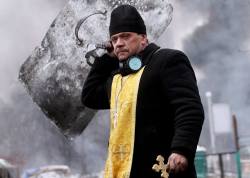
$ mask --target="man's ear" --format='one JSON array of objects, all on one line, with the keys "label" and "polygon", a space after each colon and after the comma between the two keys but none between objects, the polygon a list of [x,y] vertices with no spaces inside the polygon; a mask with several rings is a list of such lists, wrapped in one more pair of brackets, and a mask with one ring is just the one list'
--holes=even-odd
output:
[{"label": "man's ear", "polygon": [[143,34],[141,34],[142,38],[142,40],[141,44],[144,46],[148,44],[148,40],[147,35]]}]

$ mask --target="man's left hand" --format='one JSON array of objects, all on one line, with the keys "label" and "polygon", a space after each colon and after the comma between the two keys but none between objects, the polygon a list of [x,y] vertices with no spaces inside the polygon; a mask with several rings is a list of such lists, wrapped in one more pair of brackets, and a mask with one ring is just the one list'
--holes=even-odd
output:
[{"label": "man's left hand", "polygon": [[188,161],[186,157],[180,154],[174,153],[172,153],[169,157],[168,162],[170,170],[170,172],[177,173],[178,173],[182,172],[186,170],[188,166]]}]

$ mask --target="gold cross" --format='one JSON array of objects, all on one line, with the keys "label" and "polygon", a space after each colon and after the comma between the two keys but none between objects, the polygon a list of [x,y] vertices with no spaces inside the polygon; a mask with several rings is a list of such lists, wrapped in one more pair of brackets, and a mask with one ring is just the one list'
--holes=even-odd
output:
[{"label": "gold cross", "polygon": [[116,145],[114,143],[112,150],[112,151],[114,155],[118,155],[119,156],[121,161],[127,158],[130,152],[129,151],[128,145],[122,145],[124,144]]},{"label": "gold cross", "polygon": [[158,155],[156,160],[159,162],[159,166],[158,164],[154,164],[152,168],[154,171],[159,172],[161,171],[161,177],[166,178],[170,177],[169,176],[169,173],[167,172],[169,168],[169,164],[164,164],[164,157],[160,155]]}]

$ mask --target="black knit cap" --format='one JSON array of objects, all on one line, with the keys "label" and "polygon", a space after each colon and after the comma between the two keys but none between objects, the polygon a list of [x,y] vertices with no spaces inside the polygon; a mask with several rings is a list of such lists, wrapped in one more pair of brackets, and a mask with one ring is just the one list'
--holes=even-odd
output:
[{"label": "black knit cap", "polygon": [[146,27],[142,18],[136,8],[130,5],[120,5],[112,11],[111,16],[109,30],[110,36],[114,35],[121,32],[134,32],[140,34],[146,34]]}]

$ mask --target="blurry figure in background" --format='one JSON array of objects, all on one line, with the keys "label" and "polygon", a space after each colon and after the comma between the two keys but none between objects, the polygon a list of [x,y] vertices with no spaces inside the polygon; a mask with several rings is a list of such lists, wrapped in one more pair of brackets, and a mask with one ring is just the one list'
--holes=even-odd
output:
[{"label": "blurry figure in background", "polygon": [[127,5],[120,5],[112,11],[109,29],[110,37],[110,46],[113,50],[96,59],[83,87],[82,96],[82,101],[85,106],[95,109],[110,109],[111,120],[109,146],[108,156],[105,168],[105,178],[159,178],[160,174],[153,171],[152,167],[156,162],[156,156],[161,155],[167,160],[169,175],[170,178],[195,178],[196,174],[194,164],[194,158],[204,118],[204,114],[198,90],[194,72],[188,59],[184,53],[180,51],[169,49],[161,49],[156,44],[148,42],[145,24],[140,14],[133,6]]}]

